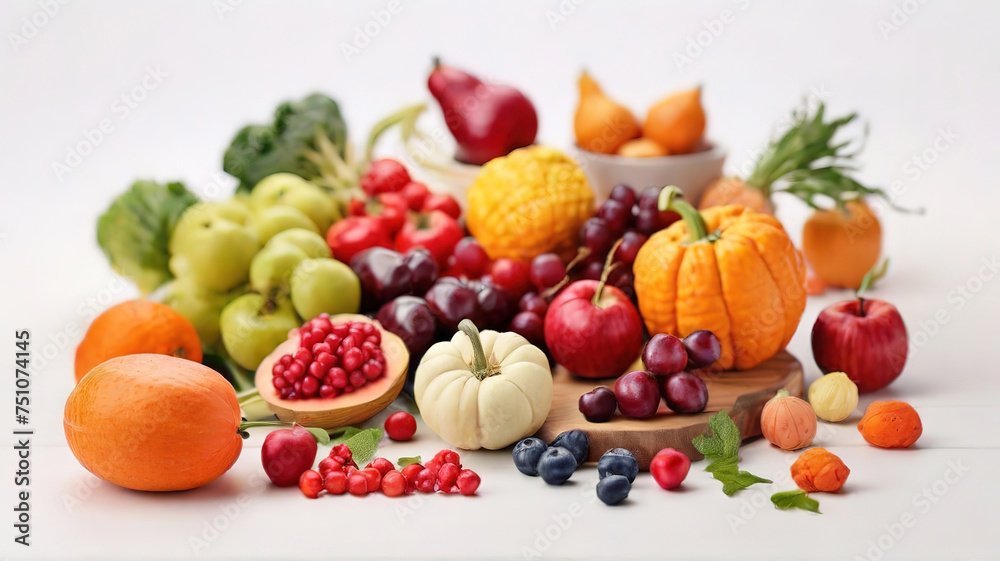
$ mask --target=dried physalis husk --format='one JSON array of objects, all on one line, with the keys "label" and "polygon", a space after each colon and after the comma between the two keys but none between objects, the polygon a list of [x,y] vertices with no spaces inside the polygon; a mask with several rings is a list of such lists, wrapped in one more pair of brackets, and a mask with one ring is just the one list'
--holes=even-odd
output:
[{"label": "dried physalis husk", "polygon": [[828,422],[838,422],[847,418],[857,406],[859,398],[857,385],[843,372],[832,372],[821,377],[811,384],[808,391],[808,400],[818,417]]}]

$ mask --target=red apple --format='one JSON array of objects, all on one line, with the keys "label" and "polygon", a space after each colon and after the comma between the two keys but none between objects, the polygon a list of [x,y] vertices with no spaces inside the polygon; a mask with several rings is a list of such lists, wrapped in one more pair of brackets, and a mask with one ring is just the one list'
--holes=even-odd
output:
[{"label": "red apple", "polygon": [[579,280],[569,285],[551,302],[545,317],[544,330],[546,344],[555,360],[576,375],[589,378],[613,377],[622,374],[639,355],[643,345],[641,320],[635,307],[624,293],[614,286],[605,285],[598,294],[599,282],[592,280]]},{"label": "red apple", "polygon": [[296,425],[291,429],[281,429],[270,432],[265,438],[261,450],[262,463],[265,471],[273,484],[282,487],[292,486],[297,484],[302,473],[312,468],[318,448],[315,439],[311,433],[301,426]]},{"label": "red apple", "polygon": [[900,314],[894,306],[882,300],[860,298],[839,302],[828,307],[820,313],[812,330],[812,345],[815,361],[824,373],[839,371],[845,372],[857,385],[860,393],[876,391],[887,386],[902,372],[907,357],[908,343],[906,328]]}]

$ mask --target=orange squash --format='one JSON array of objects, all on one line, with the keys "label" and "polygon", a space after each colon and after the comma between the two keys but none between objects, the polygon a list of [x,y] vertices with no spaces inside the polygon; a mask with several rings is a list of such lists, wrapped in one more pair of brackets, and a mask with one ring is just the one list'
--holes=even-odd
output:
[{"label": "orange squash", "polygon": [[877,263],[881,250],[881,227],[878,219],[865,202],[860,199],[846,203],[846,209],[816,210],[804,224],[802,243],[805,257],[817,277],[827,285],[857,289],[865,275]]},{"label": "orange squash", "polygon": [[71,392],[64,409],[64,432],[71,451],[85,468],[100,478],[126,488],[145,491],[173,491],[190,489],[207,484],[226,472],[235,462],[243,448],[240,433],[241,413],[234,389],[219,373],[196,362],[159,354],[134,354],[111,359],[95,367]]},{"label": "orange squash", "polygon": [[681,192],[674,186],[660,191],[660,210],[676,210],[684,219],[655,234],[642,246],[634,262],[635,288],[641,314],[650,333],[668,333],[682,337],[696,330],[706,329],[716,333],[722,345],[722,355],[712,367],[716,369],[750,369],[786,347],[796,330],[806,302],[804,260],[777,219],[737,205],[711,208],[700,213],[688,203],[675,198]]},{"label": "orange squash", "polygon": [[76,351],[74,369],[77,383],[94,367],[108,359],[131,354],[150,353],[169,355],[198,362],[202,361],[202,347],[196,330],[189,320],[165,304],[142,299],[123,302],[111,307],[99,315],[91,324]]}]

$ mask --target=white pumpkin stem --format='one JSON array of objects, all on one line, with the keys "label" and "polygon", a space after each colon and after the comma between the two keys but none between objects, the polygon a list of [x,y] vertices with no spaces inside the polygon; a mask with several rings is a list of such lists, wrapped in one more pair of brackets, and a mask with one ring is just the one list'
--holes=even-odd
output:
[{"label": "white pumpkin stem", "polygon": [[473,322],[468,319],[463,319],[457,327],[469,337],[472,346],[473,354],[473,363],[471,370],[478,380],[482,380],[491,375],[488,362],[482,344],[479,331]]}]

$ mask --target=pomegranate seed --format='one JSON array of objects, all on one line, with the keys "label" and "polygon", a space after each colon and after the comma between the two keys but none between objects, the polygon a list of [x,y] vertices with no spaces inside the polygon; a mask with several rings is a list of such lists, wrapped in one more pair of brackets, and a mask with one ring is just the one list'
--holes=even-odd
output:
[{"label": "pomegranate seed", "polygon": [[327,335],[324,341],[331,349],[339,349],[342,341],[341,337],[335,334]]},{"label": "pomegranate seed", "polygon": [[276,362],[272,369],[272,376],[279,377],[283,375],[287,369],[285,365],[279,362]]},{"label": "pomegranate seed", "polygon": [[381,474],[376,468],[366,468],[359,471],[366,479],[368,492],[373,492],[379,490],[381,482]]},{"label": "pomegranate seed", "polygon": [[325,476],[324,475],[323,485],[327,492],[334,495],[342,495],[347,489],[347,475],[342,471],[332,471]]},{"label": "pomegranate seed", "polygon": [[357,496],[364,496],[368,494],[368,479],[360,472],[355,472],[347,475],[347,489],[350,494]]},{"label": "pomegranate seed", "polygon": [[345,351],[343,355],[342,362],[344,369],[351,372],[355,371],[360,367],[363,361],[363,354],[361,350],[355,347],[353,347]]},{"label": "pomegranate seed", "polygon": [[343,369],[338,367],[334,367],[329,370],[330,384],[337,389],[344,389],[348,384],[348,373]]},{"label": "pomegranate seed", "polygon": [[325,333],[329,333],[332,329],[332,324],[329,318],[329,314],[324,313],[311,320],[314,327]]},{"label": "pomegranate seed", "polygon": [[319,394],[321,398],[329,398],[337,396],[336,389],[331,386],[332,385],[324,384],[319,387]]},{"label": "pomegranate seed", "polygon": [[288,385],[287,380],[281,376],[277,376],[273,378],[272,382],[276,390],[280,390]]},{"label": "pomegranate seed", "polygon": [[286,375],[292,375],[292,381],[298,380],[301,377],[305,370],[304,364],[298,361],[294,361],[288,368]]},{"label": "pomegranate seed", "polygon": [[300,338],[300,346],[309,348],[314,344],[318,342],[312,332],[308,330],[303,329]]},{"label": "pomegranate seed", "polygon": [[356,389],[362,387],[367,384],[367,379],[362,371],[358,370],[351,372],[349,379],[351,386]]},{"label": "pomegranate seed", "polygon": [[348,334],[350,330],[350,326],[346,323],[339,323],[334,325],[333,324],[331,331],[338,336],[342,338]]},{"label": "pomegranate seed", "polygon": [[419,473],[424,469],[422,465],[418,463],[414,463],[404,467],[401,472],[407,481],[411,481],[416,482],[416,478]]},{"label": "pomegranate seed", "polygon": [[302,382],[300,379],[293,384],[293,393],[297,394],[297,395],[301,394],[301,390]]},{"label": "pomegranate seed", "polygon": [[435,459],[440,459],[443,464],[453,464],[461,468],[460,457],[458,453],[452,450],[446,450],[448,449],[440,451],[436,456],[435,454]]},{"label": "pomegranate seed", "polygon": [[318,379],[312,376],[306,376],[302,383],[302,393],[307,397],[311,397],[315,396],[317,391],[319,387],[319,383]]},{"label": "pomegranate seed", "polygon": [[402,495],[406,491],[407,482],[404,476],[398,471],[392,470],[383,475],[381,486],[381,490],[386,496],[393,497]]},{"label": "pomegranate seed", "polygon": [[348,385],[343,388],[343,393],[347,394],[352,393],[355,391],[355,387],[351,385]]},{"label": "pomegranate seed", "polygon": [[300,362],[304,364],[308,364],[312,361],[313,357],[311,352],[307,348],[301,347],[297,350],[296,350],[293,356],[296,362]]},{"label": "pomegranate seed", "polygon": [[332,457],[334,456],[339,457],[346,461],[351,461],[353,457],[350,448],[345,444],[338,444],[332,448],[329,455]]},{"label": "pomegranate seed", "polygon": [[435,489],[436,478],[435,473],[425,467],[422,471],[417,474],[416,481],[416,489],[421,492],[426,493],[432,493]]},{"label": "pomegranate seed", "polygon": [[336,471],[343,473],[343,463],[337,461],[334,458],[328,457],[320,461],[318,467],[318,471],[324,480],[328,477],[331,472]]},{"label": "pomegranate seed", "polygon": [[292,392],[293,391],[291,387],[284,387],[280,389],[280,395],[282,399],[287,399],[291,396]]},{"label": "pomegranate seed", "polygon": [[307,470],[300,475],[298,485],[303,494],[309,498],[317,498],[320,492],[323,488],[323,481],[321,476],[316,470]]},{"label": "pomegranate seed", "polygon": [[329,354],[333,352],[331,347],[324,342],[320,342],[310,347],[312,353],[314,357],[318,357],[319,355],[324,353]]},{"label": "pomegranate seed", "polygon": [[424,468],[430,470],[436,477],[437,473],[440,469],[443,464],[439,459],[435,458],[430,460],[424,464]]},{"label": "pomegranate seed", "polygon": [[457,479],[457,485],[462,495],[469,496],[476,494],[476,492],[481,482],[480,476],[476,472],[466,469],[461,471]]},{"label": "pomegranate seed", "polygon": [[375,362],[370,360],[364,363],[362,367],[362,371],[368,380],[373,381],[379,378],[382,374],[382,370],[379,365]]},{"label": "pomegranate seed", "polygon": [[285,355],[284,355],[279,359],[279,363],[287,367],[292,364],[292,359],[291,355],[287,354]]},{"label": "pomegranate seed", "polygon": [[443,486],[438,483],[436,490],[443,494],[456,494],[460,491],[456,484],[451,486]]},{"label": "pomegranate seed", "polygon": [[348,334],[348,335],[343,336],[342,341],[339,347],[339,352],[342,354],[348,350],[357,346],[356,338],[352,335]]},{"label": "pomegranate seed", "polygon": [[394,471],[394,466],[392,462],[382,457],[374,459],[367,467],[376,469],[383,476],[390,471]]},{"label": "pomegranate seed", "polygon": [[337,357],[330,353],[324,352],[316,355],[315,363],[322,365],[323,372],[326,372],[336,365],[337,361]]},{"label": "pomegranate seed", "polygon": [[326,371],[319,362],[312,362],[307,369],[309,375],[313,377],[318,379],[322,379],[325,375]]},{"label": "pomegranate seed", "polygon": [[450,488],[456,484],[460,472],[460,468],[453,464],[445,464],[438,470],[437,477],[438,486],[446,488]]}]

